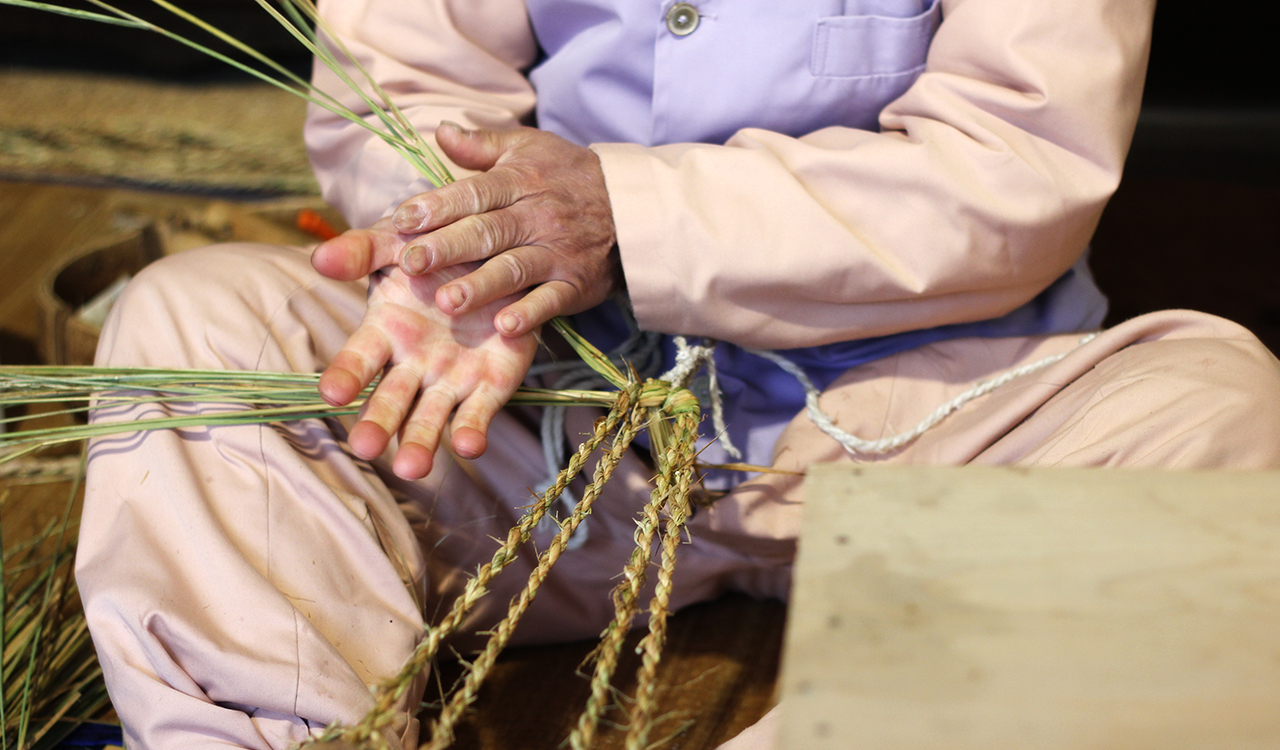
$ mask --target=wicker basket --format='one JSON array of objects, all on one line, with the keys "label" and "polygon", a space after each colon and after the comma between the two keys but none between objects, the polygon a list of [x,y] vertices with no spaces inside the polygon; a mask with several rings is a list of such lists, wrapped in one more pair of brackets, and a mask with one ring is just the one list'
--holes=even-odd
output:
[{"label": "wicker basket", "polygon": [[79,309],[126,274],[132,275],[163,255],[163,246],[154,224],[146,224],[140,228],[104,238],[74,252],[51,268],[41,282],[37,291],[37,300],[41,316],[41,335],[38,343],[41,359],[49,364],[92,365],[101,328],[81,319],[76,313]]},{"label": "wicker basket", "polygon": [[[41,333],[38,346],[41,359],[48,364],[92,365],[101,328],[76,316],[81,307],[126,274],[134,275],[149,263],[165,255],[221,241],[247,241],[300,246],[315,244],[317,238],[295,227],[300,209],[315,211],[338,232],[347,228],[340,215],[315,197],[283,200],[248,206],[218,201],[150,220],[140,228],[106,237],[75,251],[54,265],[42,280],[36,294],[41,314]],[[126,212],[138,216],[147,215],[144,206]]]}]

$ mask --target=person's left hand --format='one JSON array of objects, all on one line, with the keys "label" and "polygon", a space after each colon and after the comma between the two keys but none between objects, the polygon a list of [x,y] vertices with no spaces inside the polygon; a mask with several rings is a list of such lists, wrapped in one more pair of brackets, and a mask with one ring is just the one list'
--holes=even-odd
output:
[{"label": "person's left hand", "polygon": [[481,260],[483,264],[438,288],[434,299],[441,310],[450,315],[466,314],[500,299],[528,291],[499,309],[494,326],[505,335],[520,337],[556,316],[578,313],[602,302],[623,283],[612,210],[597,154],[550,133],[531,128],[468,131],[447,122],[436,130],[436,140],[445,154],[457,164],[482,173],[414,197],[401,204],[392,217],[393,226],[401,233],[422,235],[407,243],[393,262],[413,276]]},{"label": "person's left hand", "polygon": [[410,276],[394,266],[370,270],[370,257],[397,249],[407,240],[384,220],[366,230],[352,230],[317,247],[311,262],[325,276],[350,279],[370,274],[369,303],[362,322],[321,376],[318,388],[325,401],[337,405],[349,403],[379,374],[383,376],[348,436],[349,445],[360,458],[373,459],[386,450],[392,435],[399,434],[400,444],[391,464],[394,472],[403,479],[420,479],[430,471],[436,450],[449,424],[448,437],[456,454],[464,458],[476,458],[486,450],[488,424],[523,381],[538,346],[534,331],[515,337],[503,335],[493,328],[493,315],[512,299],[501,299],[463,314],[445,315],[433,302],[440,286],[471,270],[474,264],[454,266],[423,276]]}]

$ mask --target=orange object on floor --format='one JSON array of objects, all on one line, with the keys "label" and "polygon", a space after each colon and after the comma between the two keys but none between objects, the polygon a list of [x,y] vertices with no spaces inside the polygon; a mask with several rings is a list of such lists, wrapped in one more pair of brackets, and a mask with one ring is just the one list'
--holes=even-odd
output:
[{"label": "orange object on floor", "polygon": [[338,236],[339,232],[335,229],[318,213],[311,209],[302,209],[297,212],[296,225],[299,229],[312,235],[323,241],[331,239]]}]

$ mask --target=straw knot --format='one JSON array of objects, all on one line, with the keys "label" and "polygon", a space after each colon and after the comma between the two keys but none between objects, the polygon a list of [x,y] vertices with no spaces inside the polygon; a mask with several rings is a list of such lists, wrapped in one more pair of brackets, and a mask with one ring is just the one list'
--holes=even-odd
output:
[{"label": "straw knot", "polygon": [[700,414],[701,407],[695,395],[687,388],[675,386],[665,381],[656,379],[649,379],[643,383],[638,403],[642,408],[655,409],[661,412],[666,416],[676,416],[682,414]]},{"label": "straw knot", "polygon": [[691,391],[686,388],[671,388],[663,402],[662,411],[673,416],[688,414],[699,416],[701,408],[698,400]]}]

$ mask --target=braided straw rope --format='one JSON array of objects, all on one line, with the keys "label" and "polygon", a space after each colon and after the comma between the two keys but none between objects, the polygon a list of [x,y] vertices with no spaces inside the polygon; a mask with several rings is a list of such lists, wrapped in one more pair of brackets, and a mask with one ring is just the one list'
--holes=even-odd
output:
[{"label": "braided straw rope", "polygon": [[613,592],[615,611],[614,619],[603,631],[600,644],[594,652],[596,663],[591,682],[591,692],[586,707],[569,739],[572,750],[585,750],[592,745],[599,722],[608,706],[609,688],[618,663],[623,641],[635,616],[640,592],[646,579],[646,572],[651,560],[652,544],[659,522],[660,514],[666,502],[666,494],[663,490],[664,483],[660,474],[656,486],[637,520],[637,529],[634,537],[636,545],[623,572],[622,581]]},{"label": "braided straw rope", "polygon": [[553,483],[514,526],[490,561],[476,571],[443,619],[426,634],[397,674],[377,686],[372,709],[353,725],[334,724],[300,744],[385,750],[391,747],[389,736],[405,709],[401,705],[411,687],[438,653],[445,639],[459,628],[476,603],[488,592],[490,581],[510,563],[569,483],[582,472],[587,460],[612,436],[612,442],[599,461],[580,502],[539,558],[524,587],[511,601],[506,615],[491,632],[483,650],[469,666],[465,678],[431,726],[430,737],[420,750],[442,750],[453,744],[457,724],[476,698],[483,683],[551,569],[568,546],[571,536],[589,513],[631,443],[647,427],[659,469],[651,495],[637,522],[636,547],[613,594],[615,617],[602,634],[589,700],[568,742],[576,750],[590,748],[604,712],[623,641],[635,617],[664,511],[668,514],[662,535],[657,585],[649,605],[649,631],[638,647],[644,658],[637,676],[638,696],[631,713],[627,749],[643,750],[651,729],[657,667],[665,640],[676,551],[690,513],[689,492],[692,481],[700,410],[697,400],[689,391],[659,380],[638,381],[633,371],[626,376],[572,330],[559,328],[579,354],[619,390],[611,410],[596,422],[593,434],[583,442]]},{"label": "braided straw rope", "polygon": [[667,622],[677,548],[690,513],[689,492],[693,476],[693,454],[683,448],[697,440],[698,414],[685,412],[676,416],[676,439],[666,454],[663,476],[671,476],[673,480],[668,487],[668,517],[664,530],[657,585],[649,606],[649,631],[638,648],[643,653],[641,669],[638,673],[636,699],[632,709],[625,750],[646,750],[653,719],[657,667],[666,638]]},{"label": "braided straw rope", "polygon": [[547,550],[540,555],[538,564],[531,573],[525,587],[511,603],[507,615],[493,631],[484,649],[472,664],[462,687],[453,696],[445,709],[433,724],[431,741],[424,746],[433,750],[442,750],[452,744],[454,738],[453,729],[467,707],[473,703],[486,676],[554,564],[566,548],[575,530],[590,511],[595,501],[642,425],[634,418],[617,431],[613,444],[598,464],[593,479],[571,516],[565,522]]}]

